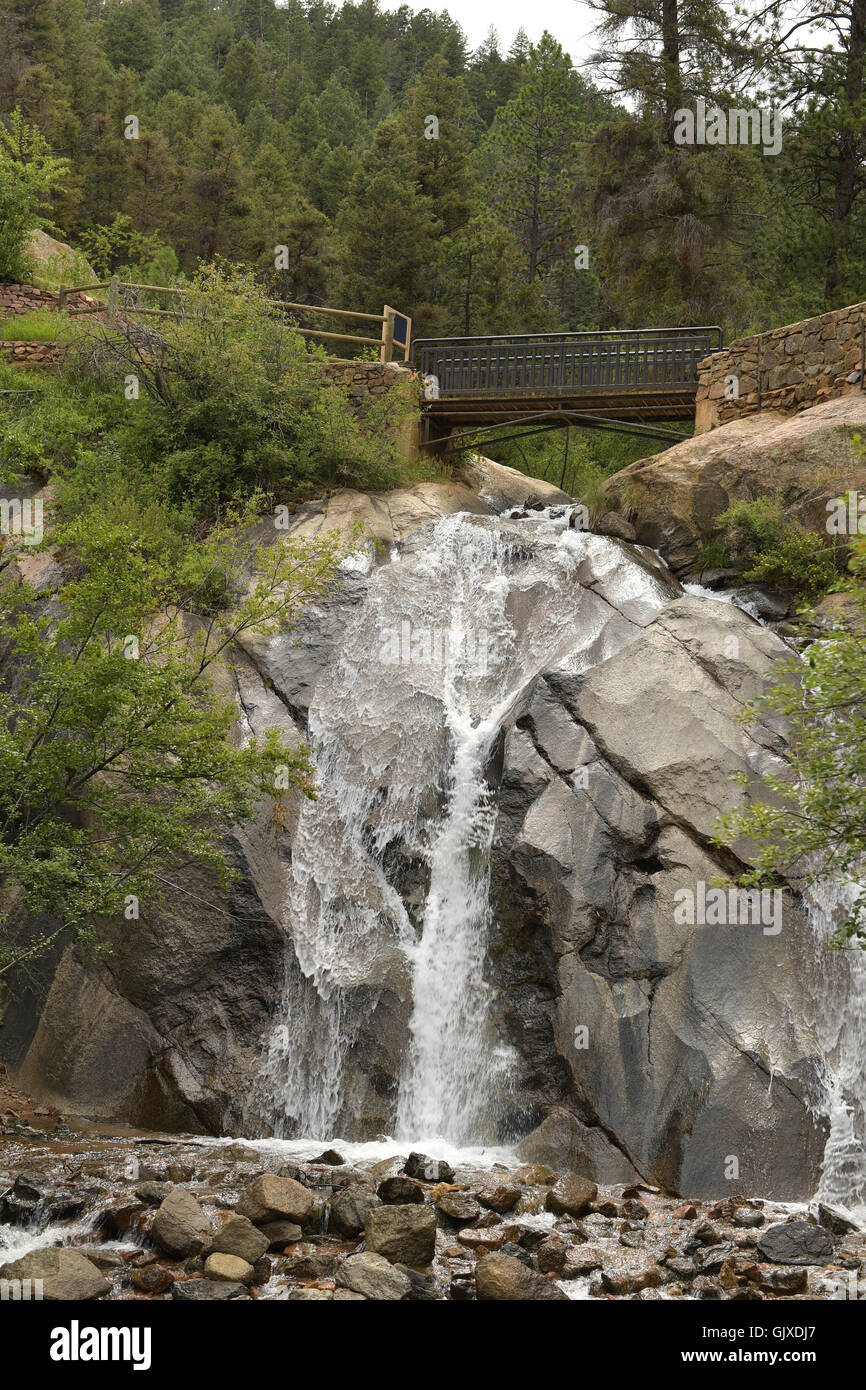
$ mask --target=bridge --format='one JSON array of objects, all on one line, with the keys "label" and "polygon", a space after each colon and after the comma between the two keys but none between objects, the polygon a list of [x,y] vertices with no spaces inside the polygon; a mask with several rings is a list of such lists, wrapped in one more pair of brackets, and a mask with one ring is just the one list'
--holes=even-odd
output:
[{"label": "bridge", "polygon": [[[720,326],[697,327],[577,332],[561,334],[416,339],[412,348],[413,363],[424,379],[424,443],[445,451],[461,447],[470,436],[476,443],[504,441],[509,427],[518,427],[520,435],[572,424],[589,428],[626,430],[674,440],[685,436],[658,423],[694,419],[698,363],[723,347]],[[491,438],[480,440],[478,431]]]}]

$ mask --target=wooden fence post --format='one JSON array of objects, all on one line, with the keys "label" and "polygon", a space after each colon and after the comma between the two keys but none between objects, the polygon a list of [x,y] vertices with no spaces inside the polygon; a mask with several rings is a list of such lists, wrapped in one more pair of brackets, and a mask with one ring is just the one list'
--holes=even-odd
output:
[{"label": "wooden fence post", "polygon": [[116,323],[118,307],[119,291],[119,284],[118,277],[112,276],[109,283],[109,292],[107,314],[107,322],[109,327],[114,327]]},{"label": "wooden fence post", "polygon": [[62,312],[65,307],[66,291],[62,283],[59,290],[58,311]]},{"label": "wooden fence post", "polygon": [[392,362],[393,357],[395,315],[395,310],[386,304],[383,310],[383,317],[382,344],[380,352],[380,363]]}]

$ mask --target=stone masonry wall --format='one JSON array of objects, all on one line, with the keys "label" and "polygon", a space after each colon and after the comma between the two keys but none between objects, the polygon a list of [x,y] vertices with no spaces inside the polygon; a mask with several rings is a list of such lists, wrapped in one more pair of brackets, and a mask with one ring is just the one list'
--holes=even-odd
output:
[{"label": "stone masonry wall", "polygon": [[[792,414],[828,398],[860,391],[861,382],[847,379],[861,368],[861,325],[866,319],[866,303],[860,303],[760,334],[735,340],[724,350],[707,357],[699,366],[695,433],[703,433],[734,418],[766,409]],[[738,397],[726,398],[726,378],[737,378]]]},{"label": "stone masonry wall", "polygon": [[[57,309],[59,301],[59,292],[40,289],[35,286],[26,284],[7,283],[0,285],[0,318],[6,318],[42,309],[53,310]],[[66,296],[65,308],[68,313],[76,313],[90,308],[99,301],[80,291]]]}]

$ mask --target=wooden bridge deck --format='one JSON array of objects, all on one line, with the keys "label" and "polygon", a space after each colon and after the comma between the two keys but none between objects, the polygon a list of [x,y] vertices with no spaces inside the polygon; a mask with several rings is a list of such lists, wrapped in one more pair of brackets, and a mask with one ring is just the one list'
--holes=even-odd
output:
[{"label": "wooden bridge deck", "polygon": [[417,339],[413,346],[413,362],[425,380],[424,409],[428,439],[442,438],[453,431],[549,418],[550,423],[603,421],[640,422],[694,418],[698,365],[704,357],[722,348],[722,331],[717,325],[704,327],[469,338]]}]

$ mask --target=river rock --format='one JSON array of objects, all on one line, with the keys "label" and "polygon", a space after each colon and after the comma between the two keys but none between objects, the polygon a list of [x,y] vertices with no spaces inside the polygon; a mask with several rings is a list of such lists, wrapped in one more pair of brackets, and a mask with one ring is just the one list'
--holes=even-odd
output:
[{"label": "river rock", "polygon": [[381,1204],[380,1197],[368,1188],[357,1185],[352,1185],[335,1192],[330,1203],[330,1225],[344,1237],[353,1238],[361,1234],[364,1229],[366,1220],[370,1212]]},{"label": "river rock", "polygon": [[434,1159],[418,1152],[411,1152],[404,1167],[404,1172],[408,1177],[431,1183],[441,1182],[452,1183],[454,1176],[454,1171],[446,1161]]},{"label": "river rock", "polygon": [[247,1285],[252,1282],[254,1274],[253,1266],[249,1262],[234,1255],[222,1253],[216,1253],[208,1256],[204,1265],[204,1276],[209,1279],[220,1280]]},{"label": "river rock", "polygon": [[802,1220],[771,1226],[763,1232],[757,1244],[757,1252],[760,1258],[770,1263],[790,1265],[825,1265],[833,1259],[834,1249],[832,1238],[824,1228]]},{"label": "river rock", "polygon": [[473,1221],[481,1215],[481,1206],[469,1192],[446,1191],[438,1194],[434,1199],[434,1204],[437,1210],[448,1219],[462,1224]]},{"label": "river rock", "polygon": [[385,1178],[378,1186],[376,1190],[379,1197],[383,1203],[395,1205],[419,1204],[425,1202],[425,1190],[421,1183],[413,1178],[400,1174]]},{"label": "river rock", "polygon": [[163,1265],[156,1262],[133,1270],[131,1276],[131,1284],[139,1291],[154,1296],[161,1295],[170,1289],[175,1280],[175,1275]]},{"label": "river rock", "polygon": [[157,1244],[168,1254],[181,1258],[201,1251],[208,1242],[211,1230],[210,1223],[195,1197],[184,1188],[173,1188],[160,1204],[153,1222],[152,1235]]},{"label": "river rock", "polygon": [[236,1209],[239,1214],[247,1217],[256,1225],[268,1223],[277,1220],[288,1220],[303,1226],[310,1214],[313,1206],[313,1193],[292,1178],[279,1177],[272,1174],[262,1174],[253,1180],[244,1191]]},{"label": "river rock", "polygon": [[288,1221],[263,1222],[258,1228],[268,1241],[268,1247],[270,1251],[282,1250],[285,1246],[290,1245],[300,1240],[302,1236],[302,1230],[300,1226]]},{"label": "river rock", "polygon": [[475,1190],[478,1201],[485,1207],[500,1214],[511,1210],[519,1201],[521,1194],[521,1188],[505,1183],[492,1184],[479,1185]]},{"label": "river rock", "polygon": [[527,1267],[520,1261],[498,1252],[490,1252],[477,1262],[475,1273],[476,1291],[478,1301],[567,1301],[567,1295],[555,1284],[539,1273]]},{"label": "river rock", "polygon": [[87,1301],[99,1298],[110,1292],[111,1284],[88,1258],[79,1252],[63,1247],[34,1250],[17,1260],[0,1266],[0,1280],[42,1280],[42,1298],[47,1301]]},{"label": "river rock", "polygon": [[269,1248],[270,1240],[267,1234],[253,1225],[247,1217],[237,1214],[233,1214],[219,1226],[206,1252],[207,1255],[220,1253],[236,1257],[253,1266]]},{"label": "river rock", "polygon": [[369,1251],[350,1256],[343,1262],[336,1274],[336,1283],[340,1286],[351,1290],[373,1300],[398,1301],[404,1299],[411,1292],[412,1286],[406,1273],[396,1268],[388,1259],[377,1253]]},{"label": "river rock", "polygon": [[384,1256],[393,1263],[420,1266],[429,1264],[434,1259],[436,1236],[436,1217],[431,1207],[413,1204],[400,1206],[383,1205],[370,1211],[365,1222],[365,1240],[367,1249]]},{"label": "river rock", "polygon": [[171,1289],[171,1298],[179,1301],[230,1301],[249,1298],[249,1294],[245,1285],[239,1282],[231,1282],[219,1279],[195,1278],[175,1281]]},{"label": "river rock", "polygon": [[598,1189],[595,1183],[574,1175],[564,1175],[552,1186],[547,1195],[545,1203],[547,1209],[557,1214],[565,1214],[578,1218],[588,1211],[598,1194]]}]

